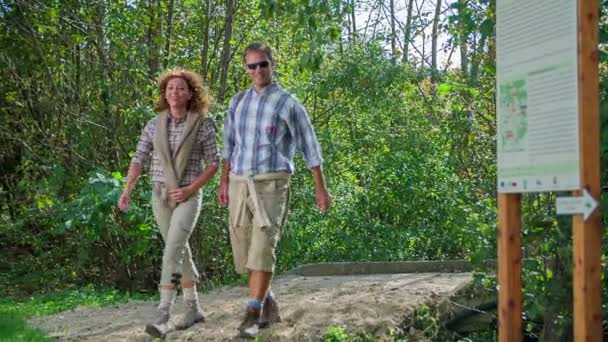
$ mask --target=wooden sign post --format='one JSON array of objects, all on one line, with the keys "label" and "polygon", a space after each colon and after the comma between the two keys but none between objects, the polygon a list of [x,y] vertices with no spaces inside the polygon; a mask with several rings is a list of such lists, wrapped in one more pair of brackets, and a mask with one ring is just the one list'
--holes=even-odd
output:
[{"label": "wooden sign post", "polygon": [[[579,110],[581,161],[580,165],[581,187],[589,192],[596,199],[600,199],[600,149],[599,90],[598,67],[599,58],[598,43],[598,0],[578,0],[578,49],[579,71]],[[579,215],[573,215],[573,265],[574,335],[575,341],[602,341],[602,302],[601,279],[601,254],[602,228],[600,211],[596,210],[586,221]]]},{"label": "wooden sign post", "polygon": [[521,273],[521,194],[498,194],[498,219],[499,223],[498,232],[498,274],[499,294],[498,298],[499,302],[499,341],[522,341],[522,326],[521,322],[522,306]]},{"label": "wooden sign post", "polygon": [[513,0],[497,1],[497,124],[498,252],[499,342],[522,341],[521,230],[521,192],[572,191],[576,197],[562,198],[558,201],[558,213],[573,214],[573,263],[574,335],[575,341],[602,341],[601,241],[602,237],[601,213],[593,207],[600,196],[600,137],[598,59],[598,0],[537,0],[533,1]]}]

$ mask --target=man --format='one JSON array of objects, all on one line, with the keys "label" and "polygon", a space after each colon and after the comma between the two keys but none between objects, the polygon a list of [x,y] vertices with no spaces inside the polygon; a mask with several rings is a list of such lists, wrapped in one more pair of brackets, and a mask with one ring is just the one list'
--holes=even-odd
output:
[{"label": "man", "polygon": [[276,259],[275,250],[282,226],[286,218],[289,193],[289,177],[294,171],[293,157],[297,148],[302,151],[307,167],[311,170],[314,180],[317,207],[324,213],[330,207],[330,197],[323,177],[321,150],[306,110],[291,94],[277,85],[272,79],[275,63],[270,47],[259,43],[252,43],[245,48],[243,55],[247,74],[252,78],[253,87],[238,94],[231,101],[224,125],[224,165],[218,193],[218,198],[221,204],[229,207],[230,233],[236,271],[248,274],[249,298],[244,319],[239,328],[241,337],[256,337],[258,329],[280,320],[278,305],[270,289]]}]

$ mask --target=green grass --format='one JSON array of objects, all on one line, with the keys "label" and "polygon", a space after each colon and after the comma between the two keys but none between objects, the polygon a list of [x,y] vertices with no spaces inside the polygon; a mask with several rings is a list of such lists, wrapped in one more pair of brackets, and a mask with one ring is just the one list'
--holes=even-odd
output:
[{"label": "green grass", "polygon": [[332,326],[327,328],[324,338],[324,342],[349,342],[353,339],[352,338],[343,327],[338,327]]},{"label": "green grass", "polygon": [[26,322],[26,318],[36,315],[48,315],[75,308],[79,306],[96,307],[101,307],[126,302],[130,299],[152,299],[153,295],[145,293],[125,293],[114,289],[102,288],[96,288],[92,285],[76,289],[72,289],[36,294],[28,297],[8,296],[0,296],[0,341],[51,341],[43,332],[28,326]]},{"label": "green grass", "polygon": [[4,312],[0,311],[0,341],[51,341],[53,340],[47,337],[42,331],[28,327],[24,317],[14,312]]}]

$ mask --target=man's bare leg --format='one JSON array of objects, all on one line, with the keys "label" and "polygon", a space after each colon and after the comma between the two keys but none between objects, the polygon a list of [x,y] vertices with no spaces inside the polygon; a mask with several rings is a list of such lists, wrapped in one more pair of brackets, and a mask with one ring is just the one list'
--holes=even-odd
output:
[{"label": "man's bare leg", "polygon": [[249,287],[249,295],[251,299],[256,299],[263,303],[270,288],[270,284],[273,274],[272,272],[256,271],[249,271],[249,281],[248,279]]}]

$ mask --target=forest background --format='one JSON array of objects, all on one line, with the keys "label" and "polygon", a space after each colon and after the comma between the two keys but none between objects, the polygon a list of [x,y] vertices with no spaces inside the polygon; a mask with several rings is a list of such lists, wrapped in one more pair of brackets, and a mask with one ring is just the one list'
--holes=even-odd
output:
[{"label": "forest background", "polygon": [[[271,44],[277,54],[276,80],[305,104],[324,151],[324,169],[333,198],[333,209],[324,217],[315,209],[312,179],[299,158],[292,182],[291,211],[279,248],[278,269],[280,273],[302,264],[333,261],[384,261],[466,259],[479,266],[478,282],[490,289],[496,287],[493,275],[482,268],[482,260],[496,257],[496,118],[495,101],[496,71],[495,0],[128,0],[0,1],[0,252],[0,300],[5,311],[54,292],[112,289],[121,293],[155,292],[158,277],[162,245],[151,211],[149,178],[141,179],[128,214],[117,212],[116,205],[135,146],[144,124],[152,117],[158,74],[177,65],[200,72],[214,97],[211,113],[221,130],[229,98],[251,85],[243,70],[241,51],[251,40]],[[556,219],[554,193],[524,195],[524,326],[530,336],[567,338],[571,328],[571,225],[568,219]],[[217,177],[204,190],[204,204],[199,224],[191,239],[195,260],[204,273],[203,286],[209,289],[235,280],[227,229],[227,212],[216,200]],[[600,1],[600,62],[602,165],[608,149],[607,58],[605,52],[608,0]],[[608,199],[602,190],[601,210],[608,213]],[[602,166],[602,183],[607,184],[608,174]],[[604,303],[608,303],[608,290],[604,287]]]}]

